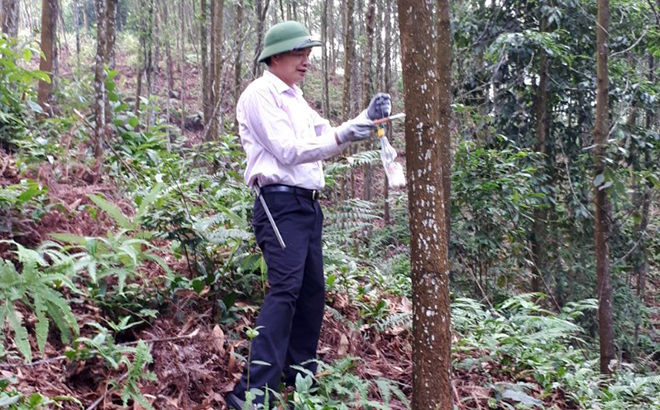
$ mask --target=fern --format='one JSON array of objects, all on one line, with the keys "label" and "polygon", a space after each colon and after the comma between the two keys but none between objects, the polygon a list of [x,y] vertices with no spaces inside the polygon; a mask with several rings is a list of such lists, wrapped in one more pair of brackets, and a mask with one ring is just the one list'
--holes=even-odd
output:
[{"label": "fern", "polygon": [[380,332],[383,332],[388,329],[392,327],[402,325],[407,328],[412,328],[412,312],[403,312],[393,315],[391,315],[377,321],[377,327]]},{"label": "fern", "polygon": [[138,383],[142,380],[156,381],[157,377],[154,373],[146,370],[148,365],[153,361],[149,348],[144,341],[139,341],[134,352],[134,358],[132,362],[127,359],[124,360],[128,368],[127,375],[122,392],[123,405],[126,406],[129,400],[133,400],[145,408],[153,410],[153,408],[141,392]]},{"label": "fern", "polygon": [[[14,333],[14,342],[20,352],[29,363],[32,359],[32,353],[28,333],[23,323],[23,318],[16,310],[16,305],[20,302],[34,313],[37,319],[35,330],[38,349],[43,354],[50,325],[49,316],[59,329],[64,343],[68,343],[71,332],[78,333],[78,324],[67,302],[55,287],[64,284],[76,293],[77,290],[66,276],[56,273],[47,272],[49,265],[41,254],[34,250],[28,249],[12,241],[2,241],[16,246],[18,259],[22,266],[22,272],[19,274],[12,262],[0,259],[0,326],[0,347],[4,346],[4,324],[7,320]],[[58,254],[58,260],[65,260],[64,255]],[[53,255],[55,251],[51,248],[49,252]]]}]

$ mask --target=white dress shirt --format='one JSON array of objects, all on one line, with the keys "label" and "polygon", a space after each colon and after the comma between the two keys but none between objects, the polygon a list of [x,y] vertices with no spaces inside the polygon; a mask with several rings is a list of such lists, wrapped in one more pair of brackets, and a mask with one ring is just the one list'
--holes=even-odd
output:
[{"label": "white dress shirt", "polygon": [[341,149],[335,141],[335,133],[329,122],[312,109],[303,98],[302,90],[296,86],[290,87],[267,69],[262,76],[251,83],[241,95],[237,105],[237,118],[241,140],[247,156],[247,167],[245,173],[245,182],[249,187],[257,182],[261,187],[270,184],[282,184],[317,190],[322,189],[325,184],[321,161],[339,153]]}]

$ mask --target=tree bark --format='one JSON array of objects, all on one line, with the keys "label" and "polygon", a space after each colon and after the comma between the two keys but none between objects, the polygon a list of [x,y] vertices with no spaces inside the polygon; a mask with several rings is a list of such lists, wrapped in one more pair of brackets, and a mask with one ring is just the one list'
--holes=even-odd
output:
[{"label": "tree bark", "polygon": [[[610,366],[615,357],[612,315],[612,295],[611,270],[609,256],[609,243],[611,228],[611,206],[608,193],[608,188],[604,188],[604,182],[599,184],[594,183],[594,209],[595,220],[594,235],[597,283],[597,291],[599,306],[600,372],[606,374],[612,373]],[[606,176],[605,156],[609,125],[608,117],[609,113],[608,102],[609,81],[608,74],[608,47],[607,42],[609,26],[609,0],[598,0],[597,51],[597,82],[595,126],[593,134],[595,147],[594,154],[594,179]]]},{"label": "tree bark", "polygon": [[96,0],[97,26],[97,48],[95,60],[95,77],[94,81],[95,99],[94,105],[95,119],[95,152],[97,173],[102,164],[103,145],[106,136],[111,131],[105,127],[110,122],[112,118],[105,81],[107,76],[105,70],[107,66],[111,67],[114,54],[115,29],[116,9],[118,0]]},{"label": "tree bark", "polygon": [[[383,76],[384,92],[392,94],[391,43],[392,43],[391,26],[391,5],[389,1],[383,1],[383,6],[384,10],[383,17],[383,30],[385,33],[384,61]],[[384,183],[383,207],[384,209],[384,221],[387,225],[391,225],[389,197],[389,180]],[[392,126],[388,126],[388,139],[392,141]]]},{"label": "tree bark", "polygon": [[322,3],[322,12],[321,31],[323,47],[322,48],[322,66],[323,76],[322,105],[323,117],[330,118],[329,86],[328,57],[328,48],[330,44],[328,41],[328,5],[333,0],[324,0]]},{"label": "tree bark", "polygon": [[[366,44],[363,61],[362,101],[363,108],[367,108],[373,91],[372,60],[373,54],[373,48],[375,25],[375,18],[376,4],[375,0],[369,0],[366,17]],[[363,198],[369,202],[372,197],[372,181],[373,167],[369,164],[364,165],[364,179]],[[371,140],[367,142],[367,149],[372,149],[373,143]]]},{"label": "tree bark", "polygon": [[[449,8],[448,0],[438,0],[436,15],[432,10],[432,5],[424,0],[398,0],[402,58],[404,99],[406,116],[406,151],[411,239],[411,273],[413,285],[413,389],[412,408],[418,410],[452,410],[451,371],[451,344],[448,262],[449,223],[448,219],[449,201],[450,134],[451,98],[451,44]],[[437,39],[433,36],[437,19]]]},{"label": "tree bark", "polygon": [[50,82],[40,81],[38,87],[38,102],[46,112],[52,111],[48,107],[55,81],[56,81],[54,69],[57,56],[56,38],[57,32],[58,4],[58,0],[42,0],[41,29],[41,48],[42,54],[39,69],[50,75]]},{"label": "tree bark", "polygon": [[[536,98],[536,151],[547,157],[546,147],[547,143],[548,117],[548,57],[544,50],[540,50],[540,55],[539,80]],[[542,292],[543,270],[545,267],[545,246],[548,242],[546,228],[547,210],[536,210],[534,213],[534,221],[530,239],[533,258],[531,292]],[[543,17],[541,22],[540,33],[547,32],[547,18]],[[549,168],[546,168],[546,172],[549,172]]]},{"label": "tree bark", "polygon": [[[207,29],[207,4],[206,0],[200,0],[200,23],[199,27],[200,33],[200,41],[202,74],[201,83],[202,100],[203,114],[203,124],[206,126],[210,120],[211,112],[212,111],[209,91],[211,84],[209,77],[208,50],[207,47],[208,36]],[[211,0],[212,5],[215,0]],[[211,42],[211,46],[213,47],[213,42]]]},{"label": "tree bark", "polygon": [[223,131],[223,124],[221,116],[220,117],[214,108],[219,104],[221,97],[220,93],[222,82],[222,64],[224,44],[223,40],[224,32],[224,1],[217,1],[214,10],[213,42],[214,48],[212,52],[213,69],[212,74],[212,96],[211,100],[212,122],[212,128],[207,138],[209,140],[217,139],[218,133]]},{"label": "tree bark", "polygon": [[270,0],[255,0],[255,10],[257,21],[257,41],[255,50],[255,54],[253,59],[252,76],[253,78],[257,78],[261,71],[260,68],[260,64],[258,61],[258,57],[261,52],[263,47],[263,43],[265,27],[265,21],[267,14]]},{"label": "tree bark", "polygon": [[0,9],[0,21],[2,32],[6,34],[11,37],[17,37],[18,33],[19,19],[20,14],[19,11],[19,0],[3,0]]},{"label": "tree bark", "polygon": [[333,77],[336,72],[336,49],[335,45],[336,33],[335,27],[334,8],[334,0],[327,0],[327,13],[328,23],[327,28],[328,32],[327,35],[329,40],[327,44],[329,53],[329,59],[330,73]]},{"label": "tree bark", "polygon": [[[242,62],[242,42],[240,38],[242,31],[243,24],[244,6],[243,0],[238,0],[234,3],[235,11],[235,28],[234,32],[236,33],[235,46],[234,75],[234,103],[237,104],[242,90],[241,82]],[[238,123],[236,119],[234,122],[234,131],[238,133]]]},{"label": "tree bark", "polygon": [[74,23],[76,40],[76,54],[77,64],[80,65],[80,8],[78,0],[73,0],[74,19]]},{"label": "tree bark", "polygon": [[351,74],[353,70],[353,63],[355,59],[354,30],[352,22],[354,11],[355,0],[345,0],[344,29],[344,78],[342,98],[342,120],[347,120],[351,114]]}]

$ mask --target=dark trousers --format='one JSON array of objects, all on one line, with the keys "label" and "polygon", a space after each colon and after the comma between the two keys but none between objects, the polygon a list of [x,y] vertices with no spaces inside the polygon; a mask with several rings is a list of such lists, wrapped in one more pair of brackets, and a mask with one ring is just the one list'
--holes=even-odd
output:
[{"label": "dark trousers", "polygon": [[[294,385],[297,372],[288,366],[299,365],[315,357],[323,316],[324,303],[324,282],[322,256],[322,229],[323,215],[318,201],[291,193],[276,192],[262,194],[286,244],[286,248],[282,249],[259,199],[255,201],[253,224],[257,242],[262,251],[268,267],[268,279],[270,288],[266,296],[256,324],[259,334],[253,341],[249,367],[249,380],[246,366],[242,377],[233,392],[242,398],[248,389],[258,388],[265,392],[266,388],[277,392],[283,372],[287,385]],[[313,362],[303,366],[314,373],[317,367]],[[263,403],[263,395],[255,401]],[[269,398],[273,400],[273,394],[269,392]]]}]

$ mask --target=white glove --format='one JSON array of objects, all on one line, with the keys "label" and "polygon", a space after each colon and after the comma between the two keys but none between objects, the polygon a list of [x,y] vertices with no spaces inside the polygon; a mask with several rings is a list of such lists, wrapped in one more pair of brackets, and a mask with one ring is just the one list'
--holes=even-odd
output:
[{"label": "white glove", "polygon": [[370,103],[367,109],[367,115],[371,120],[375,120],[387,117],[391,114],[391,98],[389,94],[383,93],[377,93],[373,98]]},{"label": "white glove", "polygon": [[369,138],[372,130],[375,126],[372,120],[361,115],[353,119],[345,122],[336,128],[335,131],[338,139],[340,143],[343,143],[351,141],[360,141]]}]

